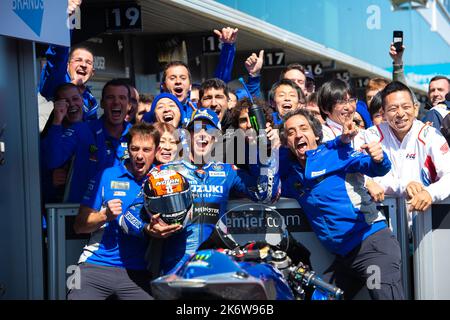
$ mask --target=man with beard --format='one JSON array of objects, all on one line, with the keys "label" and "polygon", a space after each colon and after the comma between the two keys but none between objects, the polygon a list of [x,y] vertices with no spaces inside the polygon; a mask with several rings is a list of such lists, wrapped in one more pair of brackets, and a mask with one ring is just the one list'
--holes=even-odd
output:
[{"label": "man with beard", "polygon": [[43,157],[48,169],[58,168],[74,156],[73,169],[70,181],[67,202],[72,203],[79,203],[86,189],[89,179],[106,168],[117,165],[127,157],[127,144],[126,135],[131,125],[124,121],[129,107],[130,94],[130,88],[124,81],[115,79],[106,83],[102,91],[101,106],[104,110],[104,115],[98,120],[86,122],[81,122],[74,128],[65,129],[62,125],[62,121],[69,111],[66,104],[55,104],[53,123],[48,132],[43,144]]},{"label": "man with beard", "polygon": [[[146,269],[145,253],[148,245],[148,236],[158,236],[178,230],[179,226],[161,226],[156,221],[156,216],[142,226],[140,237],[128,235],[125,221],[129,218],[127,208],[133,205],[133,201],[141,191],[141,187],[154,160],[160,136],[158,131],[153,126],[143,123],[139,123],[130,129],[128,137],[128,149],[130,157],[119,165],[106,169],[89,182],[89,186],[83,199],[74,226],[75,233],[92,233],[89,242],[84,248],[79,260],[79,268],[80,284],[79,288],[70,288],[68,295],[68,300],[89,300],[106,299],[112,297],[119,299],[142,300],[152,299],[150,292],[149,273]],[[159,228],[154,228],[157,223]]]},{"label": "man with beard", "polygon": [[[258,149],[259,145],[258,144],[256,131],[252,128],[249,117],[249,109],[252,105],[252,101],[247,98],[243,98],[238,103],[236,107],[231,111],[232,121],[233,119],[232,126],[237,129],[232,130],[232,134],[227,135],[227,137],[224,141],[225,147],[224,162],[233,164],[241,169],[246,170],[250,169],[248,165],[258,163],[256,158],[258,151],[266,153],[264,154],[258,153],[263,156],[269,156],[272,147],[276,150],[278,150],[279,144],[277,129],[270,130],[267,136],[269,142],[268,144],[263,141],[264,145],[267,146],[266,150]],[[263,100],[255,98],[253,102],[262,108],[265,116],[266,124],[266,128],[273,127],[271,111]]]},{"label": "man with beard", "polygon": [[[370,176],[383,176],[389,171],[391,164],[387,156],[382,150],[380,143],[375,142],[361,146],[369,155],[365,155],[351,147],[350,143],[356,132],[353,122],[346,123],[342,135],[321,145],[323,135],[320,122],[306,110],[301,109],[287,114],[284,119],[284,129],[287,145],[291,152],[291,162],[283,164],[289,167],[289,173],[282,182],[282,195],[296,199],[303,209],[312,228],[325,248],[336,255],[336,259],[324,274],[324,280],[333,282],[344,291],[345,298],[352,299],[361,288],[366,284],[372,299],[386,299],[391,300],[404,299],[401,277],[401,256],[399,244],[387,225],[386,219],[371,200],[364,187],[364,180],[360,173]],[[369,286],[372,266],[378,266],[380,280],[377,286]]]}]

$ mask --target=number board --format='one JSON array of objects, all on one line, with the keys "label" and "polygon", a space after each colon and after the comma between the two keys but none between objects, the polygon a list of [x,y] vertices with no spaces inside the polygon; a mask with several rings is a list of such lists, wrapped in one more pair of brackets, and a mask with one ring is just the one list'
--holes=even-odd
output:
[{"label": "number board", "polygon": [[209,36],[204,36],[202,37],[203,49],[203,53],[217,53],[221,51],[222,46],[222,42],[219,41],[216,35],[207,35]]},{"label": "number board", "polygon": [[329,71],[325,72],[325,80],[327,81],[333,79],[339,79],[348,83],[350,83],[351,79],[351,75],[349,71],[345,70],[332,70],[334,71]]},{"label": "number board", "polygon": [[366,88],[369,82],[369,78],[367,77],[354,77],[356,78],[352,78],[354,85],[354,87],[358,89],[365,88]]},{"label": "number board", "polygon": [[307,70],[311,73],[316,77],[318,77],[322,76],[324,72],[322,63],[318,62],[314,63],[309,63],[303,64],[305,68],[305,70]]},{"label": "number board", "polygon": [[275,51],[271,52],[265,52],[264,55],[264,67],[276,67],[285,66],[285,53],[282,51]]},{"label": "number board", "polygon": [[106,21],[106,31],[110,32],[125,31],[142,31],[141,6],[134,4],[126,4],[122,5],[118,5],[113,7],[109,7],[105,9]]}]

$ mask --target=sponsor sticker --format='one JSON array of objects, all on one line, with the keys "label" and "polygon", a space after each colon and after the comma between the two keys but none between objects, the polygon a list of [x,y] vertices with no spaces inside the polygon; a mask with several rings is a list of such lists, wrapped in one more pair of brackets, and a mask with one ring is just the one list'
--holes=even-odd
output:
[{"label": "sponsor sticker", "polygon": [[210,177],[226,177],[226,175],[224,171],[210,171],[209,174]]},{"label": "sponsor sticker", "polygon": [[126,192],[122,191],[115,191],[113,194],[113,196],[125,196],[127,195]]},{"label": "sponsor sticker", "polygon": [[326,173],[326,169],[324,169],[320,171],[311,172],[311,176],[312,178],[322,175]]},{"label": "sponsor sticker", "polygon": [[161,171],[156,171],[156,170],[151,172],[151,175],[156,179],[162,178],[163,179],[169,179],[171,176],[176,175],[176,171],[174,170],[169,170],[165,169]]},{"label": "sponsor sticker", "polygon": [[126,181],[111,181],[111,189],[128,190],[130,189],[130,183]]}]

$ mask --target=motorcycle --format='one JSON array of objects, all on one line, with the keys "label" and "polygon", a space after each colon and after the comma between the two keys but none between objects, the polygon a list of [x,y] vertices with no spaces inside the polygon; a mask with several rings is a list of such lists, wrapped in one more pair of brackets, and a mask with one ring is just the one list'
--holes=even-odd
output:
[{"label": "motorcycle", "polygon": [[275,209],[259,204],[248,204],[234,208],[221,217],[215,227],[215,231],[211,236],[190,259],[174,272],[158,278],[152,281],[152,292],[156,299],[224,299],[267,300],[303,300],[308,296],[313,300],[336,300],[343,299],[344,291],[322,280],[309,266],[298,259],[299,244],[290,236],[282,216]]}]

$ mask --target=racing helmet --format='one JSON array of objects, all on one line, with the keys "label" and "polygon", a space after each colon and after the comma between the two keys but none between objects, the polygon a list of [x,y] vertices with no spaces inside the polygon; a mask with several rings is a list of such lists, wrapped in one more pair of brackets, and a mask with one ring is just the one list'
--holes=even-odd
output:
[{"label": "racing helmet", "polygon": [[164,170],[154,169],[148,174],[148,178],[144,185],[143,192],[144,190],[145,207],[148,214],[153,215],[160,214],[161,220],[167,224],[180,224],[184,227],[187,223],[192,215],[193,199],[188,182],[183,175],[173,170],[162,169]]}]

